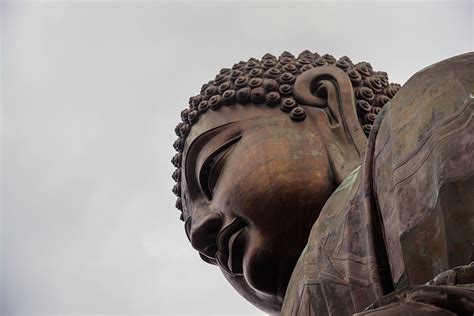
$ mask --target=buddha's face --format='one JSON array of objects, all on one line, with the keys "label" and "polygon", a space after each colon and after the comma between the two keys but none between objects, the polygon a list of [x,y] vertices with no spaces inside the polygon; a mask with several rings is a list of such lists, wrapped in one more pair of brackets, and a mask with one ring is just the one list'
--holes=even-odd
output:
[{"label": "buddha's face", "polygon": [[334,178],[330,162],[331,158],[325,145],[328,135],[327,117],[322,110],[314,108],[307,110],[308,116],[304,121],[294,122],[284,113],[276,109],[248,104],[226,106],[215,112],[211,111],[202,116],[192,128],[186,142],[184,153],[183,195],[187,234],[194,248],[198,250],[205,261],[218,265],[226,277],[238,292],[255,305],[268,312],[279,312],[291,274],[300,255],[307,242],[310,230],[325,202],[338,185],[339,180]]}]

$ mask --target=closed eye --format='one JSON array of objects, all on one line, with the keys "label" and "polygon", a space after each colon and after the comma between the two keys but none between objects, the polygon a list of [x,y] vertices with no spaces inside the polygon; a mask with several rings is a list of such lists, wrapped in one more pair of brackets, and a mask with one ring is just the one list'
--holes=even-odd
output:
[{"label": "closed eye", "polygon": [[213,191],[222,170],[226,160],[230,153],[233,145],[238,142],[241,138],[240,134],[239,136],[233,138],[221,146],[210,155],[204,162],[199,172],[199,183],[202,190],[209,200],[211,200],[213,195]]}]

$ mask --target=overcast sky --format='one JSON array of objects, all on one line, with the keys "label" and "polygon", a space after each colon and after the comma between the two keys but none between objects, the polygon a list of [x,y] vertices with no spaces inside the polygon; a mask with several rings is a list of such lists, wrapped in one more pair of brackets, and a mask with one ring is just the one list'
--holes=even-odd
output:
[{"label": "overcast sky", "polygon": [[286,49],[296,54],[305,49],[371,62],[375,69],[387,71],[392,81],[403,83],[417,70],[448,57],[473,50],[473,1],[416,2],[310,3],[161,2],[81,2],[1,3],[2,154],[1,263],[0,314],[8,315],[120,313],[125,314],[262,314],[237,295],[215,267],[204,264],[187,241],[171,189],[173,185],[171,158],[173,154],[174,128],[189,97],[197,93],[203,83],[213,78],[219,69],[250,57],[260,57],[267,51],[277,55]]}]

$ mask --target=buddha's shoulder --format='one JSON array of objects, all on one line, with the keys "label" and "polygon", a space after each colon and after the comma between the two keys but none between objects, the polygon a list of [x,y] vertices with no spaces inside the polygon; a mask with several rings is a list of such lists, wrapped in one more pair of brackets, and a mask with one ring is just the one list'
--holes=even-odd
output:
[{"label": "buddha's shoulder", "polygon": [[[363,202],[367,192],[361,189],[363,183],[362,174],[370,174],[383,229],[394,285],[423,284],[439,273],[452,267],[453,263],[444,254],[451,253],[457,264],[467,264],[466,259],[470,252],[474,234],[472,222],[472,191],[474,187],[474,143],[472,117],[474,105],[474,52],[451,58],[419,71],[405,84],[388,106],[375,139],[374,151],[368,154],[374,159],[370,170],[356,169],[339,186],[326,203],[310,234],[307,245],[299,258],[288,287],[282,311],[282,315],[317,314],[330,314],[345,315],[360,311],[373,302],[378,284],[374,271],[367,268],[374,265],[372,254],[364,246],[368,236]],[[447,237],[452,241],[452,245],[440,242]],[[463,240],[457,239],[461,232]],[[440,229],[447,233],[439,234]]]},{"label": "buddha's shoulder", "polygon": [[376,143],[375,156],[379,155],[389,141],[391,146],[391,153],[393,164],[397,165],[411,159],[414,153],[418,151],[428,140],[433,138],[435,131],[441,133],[453,125],[461,126],[469,120],[474,106],[474,53],[468,53],[447,59],[420,70],[407,81],[387,106],[383,120],[381,124]]},{"label": "buddha's shoulder", "polygon": [[373,170],[374,185],[394,284],[396,288],[414,284],[423,284],[439,273],[458,265],[468,264],[472,257],[472,244],[474,240],[473,210],[474,170],[474,123],[472,119],[474,111],[474,53],[468,53],[439,62],[418,72],[407,81],[387,107],[375,143]]}]

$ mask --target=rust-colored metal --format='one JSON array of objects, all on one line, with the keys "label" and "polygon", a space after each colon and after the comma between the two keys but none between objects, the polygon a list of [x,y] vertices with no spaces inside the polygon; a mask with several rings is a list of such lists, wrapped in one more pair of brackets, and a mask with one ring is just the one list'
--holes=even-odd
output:
[{"label": "rust-colored metal", "polygon": [[206,262],[217,265],[234,288],[250,302],[266,312],[288,315],[373,315],[424,314],[449,315],[474,312],[473,282],[474,238],[474,127],[472,121],[474,102],[474,53],[457,56],[424,69],[412,77],[399,92],[399,85],[389,83],[386,73],[376,72],[366,63],[353,64],[348,57],[339,58],[304,51],[297,58],[286,52],[277,58],[267,53],[261,60],[254,59],[234,65],[233,69],[223,69],[214,80],[203,86],[200,94],[190,99],[190,107],[182,112],[182,122],[175,128],[179,139],[173,144],[178,153],[172,160],[177,169],[172,175],[178,184],[172,190],[178,197],[177,206],[182,212],[186,232],[192,245]]}]

